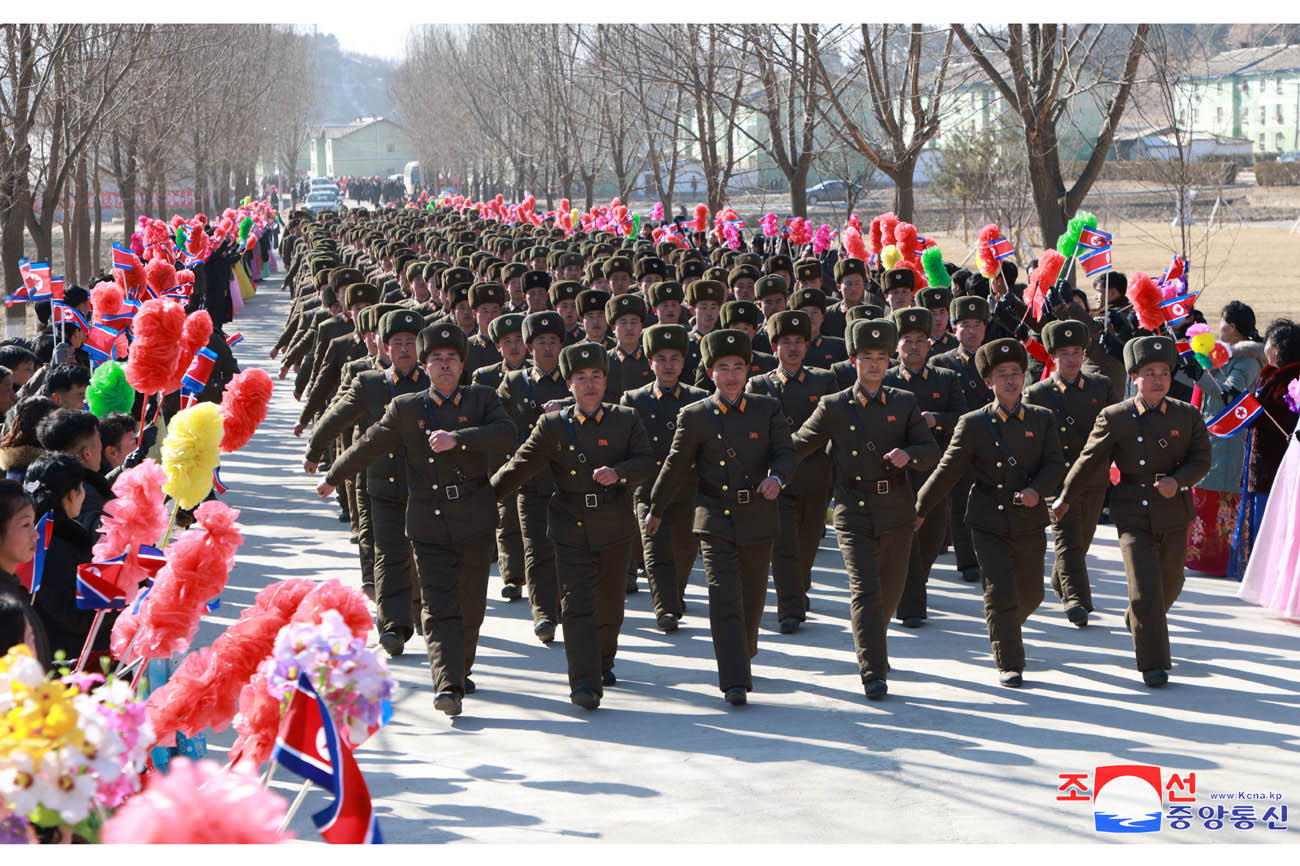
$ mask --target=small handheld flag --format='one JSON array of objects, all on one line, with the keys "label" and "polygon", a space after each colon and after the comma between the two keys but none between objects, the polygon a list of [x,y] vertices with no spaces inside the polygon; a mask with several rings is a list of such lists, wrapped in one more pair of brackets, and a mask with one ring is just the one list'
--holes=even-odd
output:
[{"label": "small handheld flag", "polygon": [[1207,429],[1212,435],[1222,438],[1233,436],[1242,429],[1250,425],[1257,416],[1264,411],[1262,406],[1257,400],[1253,391],[1247,391],[1242,394],[1207,424]]},{"label": "small handheld flag", "polygon": [[76,581],[76,605],[79,610],[120,610],[126,607],[126,596],[124,591],[114,583],[113,576],[120,570],[125,558],[125,554],[108,561],[87,563],[78,566]]},{"label": "small handheld flag", "polygon": [[37,545],[33,561],[19,566],[18,576],[23,580],[23,585],[29,589],[33,598],[39,590],[43,575],[47,550],[52,541],[54,523],[52,512],[48,512],[36,522]]},{"label": "small handheld flag", "polygon": [[1170,265],[1163,274],[1158,284],[1158,286],[1181,278],[1185,272],[1186,268],[1186,261],[1180,256],[1174,255]]},{"label": "small handheld flag", "polygon": [[89,327],[85,319],[77,309],[68,305],[60,300],[53,300],[51,310],[51,321],[53,325],[73,325],[88,333]]},{"label": "small handheld flag", "polygon": [[195,392],[201,392],[206,388],[217,361],[217,356],[211,349],[204,347],[197,352],[182,380],[183,386]]},{"label": "small handheld flag", "polygon": [[1079,268],[1085,276],[1090,278],[1112,269],[1112,251],[1109,246],[1092,252],[1078,259]]},{"label": "small handheld flag", "polygon": [[1002,237],[998,237],[989,243],[989,250],[999,262],[1014,255],[1015,251],[1010,241]]},{"label": "small handheld flag", "polygon": [[1183,321],[1191,315],[1196,296],[1192,294],[1185,294],[1161,302],[1159,306],[1164,317],[1166,324],[1171,327]]},{"label": "small handheld flag", "polygon": [[1112,245],[1112,235],[1099,229],[1084,227],[1081,231],[1078,240],[1078,246],[1094,250],[1103,249]]}]

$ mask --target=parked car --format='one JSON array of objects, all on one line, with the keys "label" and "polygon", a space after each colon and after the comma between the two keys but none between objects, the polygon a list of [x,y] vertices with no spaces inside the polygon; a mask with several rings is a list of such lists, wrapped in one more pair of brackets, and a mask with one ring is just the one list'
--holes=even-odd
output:
[{"label": "parked car", "polygon": [[806,190],[806,199],[809,206],[827,202],[846,202],[850,192],[855,196],[860,195],[863,189],[858,185],[849,183],[843,180],[834,179],[822,182]]},{"label": "parked car", "polygon": [[325,211],[338,212],[340,205],[340,199],[337,192],[323,189],[318,189],[309,193],[303,205],[308,210],[315,214]]},{"label": "parked car", "polygon": [[315,190],[324,187],[337,189],[337,183],[332,178],[324,177],[314,177],[309,180],[309,190]]}]

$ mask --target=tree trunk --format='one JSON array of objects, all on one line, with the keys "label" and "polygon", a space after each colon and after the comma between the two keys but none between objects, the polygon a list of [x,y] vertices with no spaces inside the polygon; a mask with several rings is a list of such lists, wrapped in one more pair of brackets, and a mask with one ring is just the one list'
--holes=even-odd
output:
[{"label": "tree trunk", "polygon": [[69,188],[66,184],[62,196],[62,217],[60,223],[63,245],[63,271],[67,285],[77,282],[77,265],[76,246],[74,239],[76,230],[74,209]]},{"label": "tree trunk", "polygon": [[912,159],[900,162],[897,172],[890,175],[895,184],[895,196],[894,209],[900,220],[910,223],[914,223],[914,176],[917,159],[913,157]]},{"label": "tree trunk", "polygon": [[1055,132],[1050,129],[1026,129],[1026,138],[1030,180],[1044,247],[1053,246],[1060,235],[1066,230],[1068,219],[1064,206],[1065,188],[1061,172]]},{"label": "tree trunk", "polygon": [[582,179],[584,187],[585,201],[585,207],[588,212],[592,209],[594,202],[594,189],[595,173],[582,173]]},{"label": "tree trunk", "polygon": [[93,212],[94,216],[92,241],[91,246],[91,258],[94,273],[98,274],[102,269],[101,247],[102,241],[103,210],[101,196],[101,186],[99,176],[99,149],[97,143],[92,164],[95,168],[91,175],[91,185],[93,192]]},{"label": "tree trunk", "polygon": [[89,209],[89,160],[84,151],[79,159],[74,186],[74,239],[78,265],[75,276],[70,272],[69,276],[85,286],[94,274]]}]

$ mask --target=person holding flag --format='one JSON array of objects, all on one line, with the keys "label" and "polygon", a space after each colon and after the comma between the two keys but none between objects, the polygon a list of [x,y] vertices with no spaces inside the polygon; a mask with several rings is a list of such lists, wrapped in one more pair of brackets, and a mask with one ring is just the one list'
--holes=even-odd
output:
[{"label": "person holding flag", "polygon": [[0,596],[12,599],[22,610],[25,623],[25,641],[43,667],[48,670],[52,660],[45,628],[40,616],[30,604],[30,592],[18,581],[17,572],[21,566],[33,560],[37,547],[36,520],[33,501],[20,482],[9,479],[0,479]]},{"label": "person holding flag", "polygon": [[1138,391],[1137,396],[1101,410],[1081,454],[1069,471],[1051,512],[1058,524],[1073,507],[1082,507],[1088,492],[1108,473],[1112,460],[1120,471],[1120,481],[1111,491],[1110,514],[1116,527],[1127,577],[1129,601],[1124,620],[1133,638],[1137,666],[1148,688],[1165,686],[1172,664],[1166,615],[1184,584],[1183,558],[1193,511],[1191,488],[1208,473],[1211,462],[1210,437],[1200,413],[1192,406],[1167,396],[1178,354],[1175,341],[1166,336],[1145,336],[1130,341],[1124,348],[1126,367]]}]

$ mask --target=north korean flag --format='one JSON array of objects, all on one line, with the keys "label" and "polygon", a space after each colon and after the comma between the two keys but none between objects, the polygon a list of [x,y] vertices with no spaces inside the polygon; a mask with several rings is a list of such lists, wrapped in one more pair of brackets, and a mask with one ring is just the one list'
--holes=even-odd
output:
[{"label": "north korean flag", "polygon": [[126,594],[115,582],[115,578],[126,558],[124,554],[109,561],[87,563],[78,566],[76,581],[76,605],[79,610],[120,610],[126,607]]},{"label": "north korean flag", "polygon": [[89,327],[86,321],[79,311],[61,301],[52,301],[51,316],[52,325],[72,325],[80,328],[85,332],[89,333]]},{"label": "north korean flag", "polygon": [[1196,295],[1188,293],[1160,302],[1160,308],[1167,324],[1171,327],[1181,322],[1191,315]]},{"label": "north korean flag", "polygon": [[24,284],[8,295],[5,300],[5,306],[9,307],[17,303],[27,302],[31,300],[30,293],[28,287]]},{"label": "north korean flag", "polygon": [[33,598],[39,589],[41,584],[47,551],[52,541],[54,523],[52,512],[48,512],[36,523],[37,545],[33,560],[19,565],[15,572],[23,586],[30,591]]},{"label": "north korean flag", "polygon": [[137,557],[137,564],[148,572],[151,576],[155,576],[167,563],[166,555],[158,548],[148,545],[141,544],[138,548]]},{"label": "north korean flag", "polygon": [[64,297],[65,278],[62,276],[57,277],[52,277],[50,283],[51,288],[50,293],[52,300],[63,301]]},{"label": "north korean flag", "polygon": [[1222,438],[1230,437],[1251,424],[1258,415],[1264,411],[1262,406],[1257,400],[1253,391],[1246,391],[1207,424],[1208,431],[1215,436]]},{"label": "north korean flag", "polygon": [[114,355],[115,343],[120,332],[101,323],[94,323],[87,334],[83,345],[92,360],[102,363],[111,359]]},{"label": "north korean flag", "polygon": [[202,392],[206,387],[216,364],[217,356],[211,349],[204,347],[197,352],[183,378],[182,383],[184,387],[195,392]]},{"label": "north korean flag", "polygon": [[1111,234],[1098,229],[1085,227],[1080,233],[1078,241],[1078,246],[1096,250],[1105,248],[1112,245],[1113,238]]},{"label": "north korean flag", "polygon": [[120,245],[120,243],[114,242],[112,249],[112,255],[113,259],[112,268],[116,270],[130,271],[135,269],[131,262],[134,260],[134,253],[130,250]]},{"label": "north korean flag", "polygon": [[348,745],[340,736],[328,707],[315,691],[309,678],[304,673],[299,678],[272,752],[272,759],[298,775],[332,792],[335,800],[328,807],[312,816],[324,839],[331,844],[377,844],[383,841],[365,781]]},{"label": "north korean flag", "polygon": [[232,347],[236,345],[244,339],[244,336],[240,333],[237,332],[226,336],[226,341],[228,346]]},{"label": "north korean flag", "polygon": [[1089,278],[1112,269],[1112,250],[1109,246],[1083,256],[1078,259],[1079,266],[1084,275]]},{"label": "north korean flag", "polygon": [[1015,251],[1009,240],[999,237],[991,242],[989,246],[990,251],[996,259],[1000,261],[1014,255]]},{"label": "north korean flag", "polygon": [[1159,281],[1158,285],[1162,285],[1168,282],[1179,279],[1185,273],[1186,263],[1182,256],[1174,255],[1170,265],[1166,270]]},{"label": "north korean flag", "polygon": [[49,263],[35,263],[30,266],[26,282],[30,292],[31,299],[35,301],[43,301],[52,300],[52,292],[50,268]]}]

